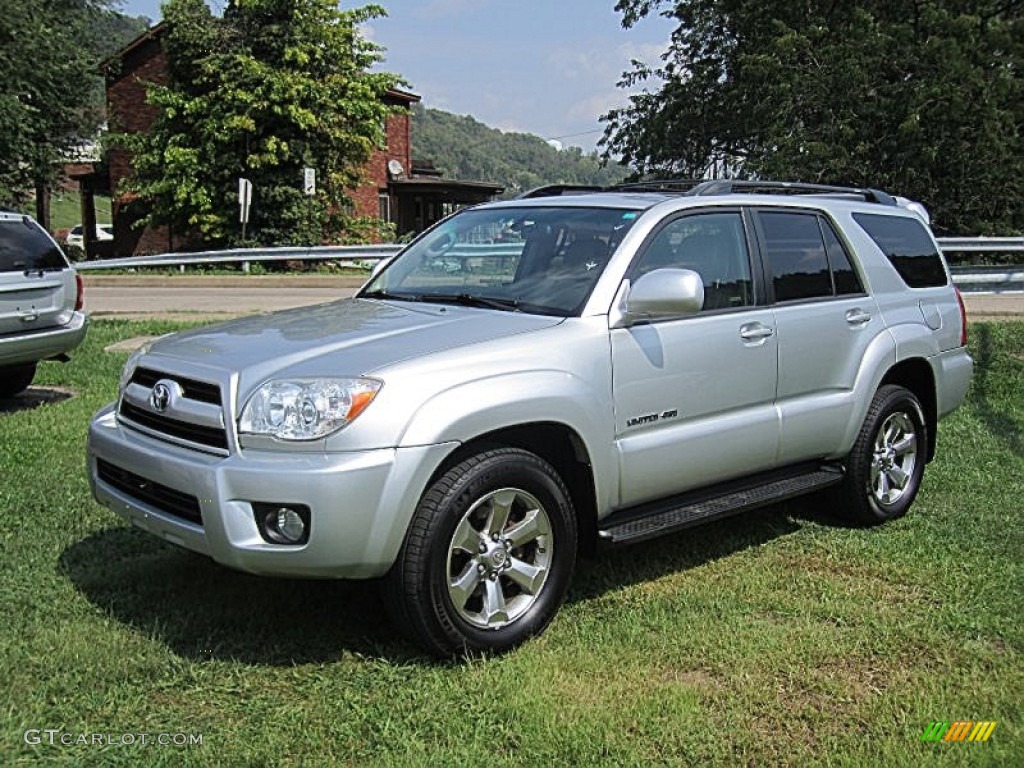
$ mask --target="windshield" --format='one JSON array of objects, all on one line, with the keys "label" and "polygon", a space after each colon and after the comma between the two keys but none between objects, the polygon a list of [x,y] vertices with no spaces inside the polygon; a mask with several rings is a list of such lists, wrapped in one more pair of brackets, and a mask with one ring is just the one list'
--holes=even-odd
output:
[{"label": "windshield", "polygon": [[367,285],[360,297],[451,303],[533,313],[569,316],[579,313],[617,245],[639,215],[639,211],[607,208],[528,207],[467,210],[445,221],[422,237]]}]

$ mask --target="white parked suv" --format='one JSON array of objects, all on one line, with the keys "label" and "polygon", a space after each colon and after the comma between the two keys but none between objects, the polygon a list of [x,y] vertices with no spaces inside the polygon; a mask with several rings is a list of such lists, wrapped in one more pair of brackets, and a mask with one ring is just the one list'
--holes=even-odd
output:
[{"label": "white parked suv", "polygon": [[[76,224],[69,232],[66,239],[67,245],[84,249],[84,226],[81,224]],[[95,238],[97,242],[112,241],[114,238],[113,226],[109,224],[96,224],[95,233]]]},{"label": "white parked suv", "polygon": [[12,396],[27,388],[34,377],[38,361],[49,359],[67,360],[67,353],[80,344],[86,332],[86,317],[82,310],[84,295],[81,279],[70,265],[57,244],[30,216],[0,210],[0,398]]},{"label": "white parked suv", "polygon": [[774,183],[706,182],[680,193],[667,182],[598,191],[555,189],[463,210],[427,231],[382,268],[352,299],[199,328],[162,339],[132,356],[123,370],[118,399],[95,416],[88,437],[88,468],[96,498],[146,531],[235,568],[265,575],[365,579],[382,577],[396,625],[435,654],[508,649],[547,626],[566,594],[579,550],[632,543],[803,494],[830,491],[849,519],[871,524],[902,516],[917,495],[925,465],[936,453],[936,422],[962,403],[971,375],[964,310],[922,209],[875,190]]}]

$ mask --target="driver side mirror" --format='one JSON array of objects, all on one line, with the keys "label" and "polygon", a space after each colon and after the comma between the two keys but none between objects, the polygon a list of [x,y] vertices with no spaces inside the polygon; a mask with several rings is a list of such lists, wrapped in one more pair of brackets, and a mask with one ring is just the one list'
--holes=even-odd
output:
[{"label": "driver side mirror", "polygon": [[700,275],[693,270],[670,268],[663,268],[644,274],[625,289],[625,294],[619,301],[619,317],[612,327],[628,327],[638,322],[667,318],[685,317],[700,312],[704,302],[704,287]]}]

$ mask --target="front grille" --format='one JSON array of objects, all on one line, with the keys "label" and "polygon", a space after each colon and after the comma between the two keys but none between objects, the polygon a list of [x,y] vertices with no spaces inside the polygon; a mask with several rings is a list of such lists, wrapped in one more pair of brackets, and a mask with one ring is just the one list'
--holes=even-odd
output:
[{"label": "front grille", "polygon": [[221,405],[221,393],[218,385],[199,381],[181,376],[164,374],[147,368],[137,368],[132,376],[131,381],[151,389],[160,379],[173,379],[181,387],[186,398],[217,405]]},{"label": "front grille", "polygon": [[97,473],[100,480],[129,496],[168,514],[201,526],[202,520],[200,504],[196,497],[175,490],[154,481],[149,480],[126,470],[99,459],[97,463]]},{"label": "front grille", "polygon": [[[119,418],[126,426],[135,428],[151,436],[176,443],[187,442],[193,446],[207,446],[217,453],[227,453],[228,441],[222,415],[221,389],[219,385],[182,376],[140,367],[134,371],[123,397],[118,412]],[[181,390],[176,401],[179,407],[173,405],[167,412],[161,413],[150,407],[149,398],[156,384],[162,380],[174,381]]]},{"label": "front grille", "polygon": [[227,439],[224,430],[190,423],[170,418],[141,409],[127,402],[121,402],[120,415],[137,424],[150,430],[195,443],[227,450]]}]

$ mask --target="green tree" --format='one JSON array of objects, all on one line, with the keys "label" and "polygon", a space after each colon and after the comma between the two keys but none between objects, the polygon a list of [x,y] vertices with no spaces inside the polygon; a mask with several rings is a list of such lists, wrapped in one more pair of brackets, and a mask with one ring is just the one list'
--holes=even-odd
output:
[{"label": "green tree", "polygon": [[606,114],[605,155],[619,155],[640,174],[688,176],[725,175],[793,179],[883,187],[926,203],[938,231],[965,234],[1007,234],[1024,230],[1024,24],[1021,1],[993,0],[852,0],[846,3],[775,0],[620,0],[617,5],[627,27],[653,12],[679,21],[661,65],[652,69],[636,63],[620,84],[647,87],[625,107]]},{"label": "green tree", "polygon": [[[363,236],[365,222],[352,219],[346,191],[359,185],[361,169],[379,143],[389,109],[381,97],[399,81],[393,74],[369,71],[381,59],[379,48],[361,37],[357,26],[384,13],[378,5],[342,11],[335,0],[235,0],[226,4],[223,18],[215,18],[202,0],[170,0],[162,7],[167,28],[163,38],[170,82],[149,87],[149,99],[160,111],[150,133],[118,136],[133,153],[134,174],[129,186],[147,208],[143,223],[171,225],[175,231],[193,233],[209,246],[239,241],[237,197],[238,177],[250,178],[254,188],[250,226],[254,241],[269,244],[310,244]],[[311,167],[317,171],[317,194],[312,198],[302,193],[302,168]]]},{"label": "green tree", "polygon": [[[102,56],[109,52],[110,36],[96,34],[98,29],[121,29],[109,8],[111,0],[5,0],[0,17],[0,204],[22,207],[34,189],[41,194],[59,175],[60,161],[70,148],[93,139],[102,120],[102,92],[97,66]],[[40,218],[45,221],[45,210],[39,210]]]}]

